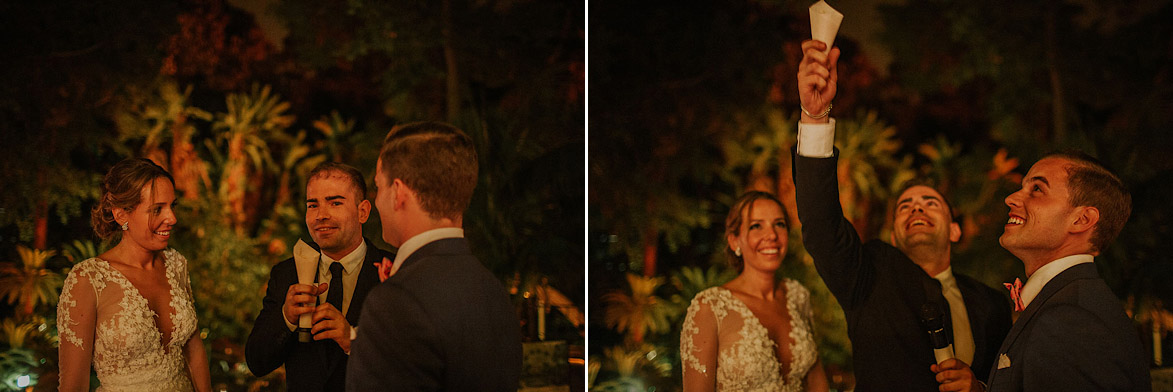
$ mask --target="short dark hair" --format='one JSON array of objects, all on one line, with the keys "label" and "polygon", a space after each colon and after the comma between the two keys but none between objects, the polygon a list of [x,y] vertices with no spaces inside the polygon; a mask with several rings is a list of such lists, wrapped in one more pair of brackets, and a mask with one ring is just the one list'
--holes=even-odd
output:
[{"label": "short dark hair", "polygon": [[459,218],[469,206],[478,180],[478,158],[472,139],[459,129],[449,124],[440,122],[416,122],[397,127],[389,132],[384,141],[380,156],[383,172],[388,182],[399,179],[417,193],[423,210],[432,218]]},{"label": "short dark hair", "polygon": [[307,176],[307,186],[309,180],[322,176],[327,176],[331,173],[338,173],[346,177],[357,192],[359,197],[356,204],[367,198],[367,189],[365,180],[361,172],[356,168],[346,164],[335,162],[323,162],[312,169]]},{"label": "short dark hair", "polygon": [[1043,158],[1059,158],[1071,162],[1066,168],[1069,187],[1069,204],[1074,207],[1083,206],[1095,207],[1100,213],[1099,221],[1095,227],[1091,241],[1092,251],[1098,252],[1109,246],[1119,234],[1131,214],[1131,194],[1121,180],[1099,160],[1083,152],[1074,150],[1065,150],[1046,154]]},{"label": "short dark hair", "polygon": [[[788,229],[790,226],[789,218],[785,207],[779,199],[770,193],[759,191],[749,191],[741,196],[733,205],[727,214],[725,225],[725,238],[731,235],[740,236],[740,230],[745,217],[752,213],[753,204],[758,200],[768,200],[777,204],[783,211],[783,219]],[[729,264],[740,273],[744,268],[744,260],[726,245],[725,251]]]},{"label": "short dark hair", "polygon": [[148,184],[154,184],[154,179],[165,178],[171,182],[174,188],[174,179],[167,171],[157,164],[147,158],[127,158],[114,165],[107,173],[101,182],[99,199],[91,210],[91,225],[98,238],[107,239],[121,232],[119,223],[115,220],[112,212],[116,209],[132,209],[142,202],[142,188]]},{"label": "short dark hair", "polygon": [[889,202],[889,211],[894,218],[895,210],[899,203],[899,197],[910,188],[917,186],[924,186],[932,189],[941,195],[941,199],[947,209],[951,221],[956,222],[958,215],[948,197],[936,187],[935,181],[927,178],[917,177],[906,181],[902,183],[899,189],[893,196]]}]

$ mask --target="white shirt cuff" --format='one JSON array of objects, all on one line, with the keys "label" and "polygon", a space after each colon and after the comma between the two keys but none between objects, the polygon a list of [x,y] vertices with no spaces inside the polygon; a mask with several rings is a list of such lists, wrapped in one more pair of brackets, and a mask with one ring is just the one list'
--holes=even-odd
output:
[{"label": "white shirt cuff", "polygon": [[831,118],[829,122],[825,124],[819,123],[805,123],[799,122],[798,127],[798,139],[797,152],[799,156],[814,158],[824,158],[831,157],[833,153],[835,134],[835,119]]},{"label": "white shirt cuff", "polygon": [[290,323],[283,313],[283,308],[282,311],[282,319],[291,332],[296,330],[297,326],[294,324]]}]

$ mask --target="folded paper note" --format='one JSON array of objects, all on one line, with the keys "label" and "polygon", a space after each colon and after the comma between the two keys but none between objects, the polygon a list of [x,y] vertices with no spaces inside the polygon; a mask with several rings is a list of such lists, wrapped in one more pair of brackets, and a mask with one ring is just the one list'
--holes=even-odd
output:
[{"label": "folded paper note", "polygon": [[812,38],[825,43],[828,47],[823,51],[828,54],[833,44],[842,20],[843,15],[834,9],[823,0],[821,0],[809,7],[812,34]]},{"label": "folded paper note", "polygon": [[[298,284],[313,285],[316,279],[317,268],[321,253],[303,241],[299,239],[293,250],[294,261],[298,277]],[[308,342],[312,340],[310,332],[312,325],[312,313],[303,313],[300,317],[297,330],[300,342]]]}]

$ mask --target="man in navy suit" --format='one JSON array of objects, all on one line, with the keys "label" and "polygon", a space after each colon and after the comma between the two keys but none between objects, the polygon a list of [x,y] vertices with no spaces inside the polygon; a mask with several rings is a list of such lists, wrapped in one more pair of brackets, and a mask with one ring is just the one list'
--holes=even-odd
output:
[{"label": "man in navy suit", "polygon": [[1119,233],[1130,215],[1131,197],[1121,180],[1093,158],[1081,153],[1064,152],[1048,155],[1032,166],[1023,180],[1021,189],[1005,198],[1011,211],[999,243],[1023,262],[1028,279],[1018,296],[1024,309],[999,349],[999,359],[989,378],[989,391],[1148,391],[1152,387],[1144,350],[1139,337],[1119,300],[1099,276],[1093,260]]},{"label": "man in navy suit", "polygon": [[377,188],[376,204],[382,224],[384,240],[400,249],[388,278],[372,290],[363,306],[363,318],[359,326],[347,379],[347,391],[517,391],[521,365],[520,326],[506,292],[499,279],[487,270],[471,252],[462,230],[463,214],[471,199],[478,177],[477,155],[471,139],[458,129],[448,124],[427,122],[408,124],[391,131],[384,142],[377,165],[375,181]]},{"label": "man in navy suit", "polygon": [[[299,284],[296,264],[293,258],[282,261],[272,268],[262,309],[247,340],[245,353],[248,366],[255,375],[263,376],[285,364],[288,391],[343,391],[353,328],[360,320],[361,305],[369,292],[379,281],[375,263],[395,255],[378,248],[362,237],[362,224],[368,219],[371,206],[366,197],[366,182],[358,170],[348,165],[327,162],[313,169],[308,176],[306,195],[306,224],[315,243],[310,245],[321,253],[317,260],[316,284]],[[312,313],[312,342],[299,342],[295,332],[300,315]]]},{"label": "man in navy suit", "polygon": [[939,314],[953,343],[955,358],[944,363],[963,363],[976,369],[990,369],[996,355],[996,349],[1011,325],[1009,305],[1002,294],[976,280],[953,271],[951,267],[951,244],[960,239],[961,230],[945,197],[934,188],[921,184],[907,185],[894,201],[891,243],[875,240],[864,243],[843,213],[838,194],[838,150],[833,147],[835,123],[829,115],[832,99],[836,92],[838,48],[825,52],[826,43],[810,40],[802,44],[804,54],[798,76],[800,98],[803,107],[798,130],[798,144],[793,154],[796,200],[803,233],[803,242],[823,280],[844,309],[851,343],[858,391],[936,391],[944,385],[981,385],[972,372],[956,374],[947,379],[938,377],[933,370],[937,363],[929,336],[920,321],[923,307],[930,303],[943,310]]}]

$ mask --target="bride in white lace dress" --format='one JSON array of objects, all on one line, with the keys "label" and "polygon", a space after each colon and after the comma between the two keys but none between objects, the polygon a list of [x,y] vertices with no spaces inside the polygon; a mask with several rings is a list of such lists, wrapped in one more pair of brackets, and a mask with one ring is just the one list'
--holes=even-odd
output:
[{"label": "bride in white lace dress", "polygon": [[702,291],[691,302],[682,328],[680,350],[683,367],[684,391],[760,391],[764,392],[827,391],[828,385],[812,333],[812,314],[807,289],[797,282],[787,279],[777,283],[775,274],[785,256],[788,243],[788,221],[782,205],[773,195],[755,191],[745,194],[735,203],[726,220],[727,253],[732,263],[740,272],[736,278],[723,285]]},{"label": "bride in white lace dress", "polygon": [[60,391],[89,391],[91,365],[96,372],[100,383],[99,391],[210,391],[210,378],[206,353],[197,329],[186,259],[176,251],[167,247],[172,228],[177,223],[172,209],[175,199],[173,180],[164,169],[145,159],[127,159],[114,166],[103,180],[101,198],[92,212],[92,223],[97,234],[104,238],[119,234],[121,238],[113,248],[98,257],[85,260],[74,267],[66,278],[58,306]]}]

